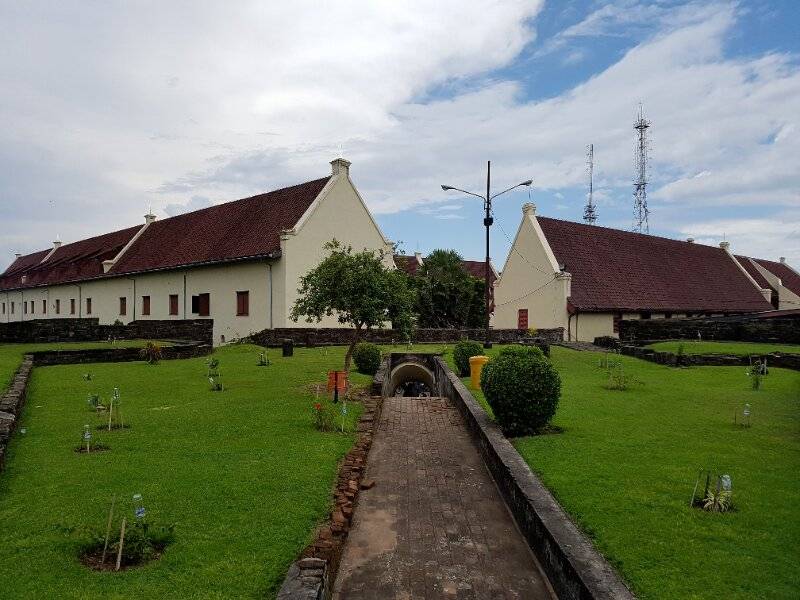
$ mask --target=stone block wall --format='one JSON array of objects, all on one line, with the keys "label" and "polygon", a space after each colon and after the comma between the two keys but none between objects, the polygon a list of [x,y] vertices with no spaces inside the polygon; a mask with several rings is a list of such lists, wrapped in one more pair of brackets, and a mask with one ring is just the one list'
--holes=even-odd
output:
[{"label": "stone block wall", "polygon": [[0,343],[40,343],[94,341],[105,340],[111,337],[118,339],[146,339],[191,340],[211,344],[213,335],[213,319],[175,320],[141,320],[133,321],[127,325],[100,325],[97,318],[66,319],[43,319],[6,323],[0,323]]},{"label": "stone block wall", "polygon": [[698,339],[698,331],[702,340],[790,343],[800,343],[800,315],[793,317],[758,318],[751,316],[692,319],[671,319],[625,320],[620,321],[620,339],[628,342],[639,343],[654,341],[676,339]]},{"label": "stone block wall", "polygon": [[[254,342],[262,346],[277,347],[281,345],[283,339],[292,339],[296,345],[306,346],[343,345],[350,344],[354,330],[347,328],[278,328],[264,330],[251,336]],[[415,329],[412,334],[412,342],[417,343],[451,343],[464,339],[484,340],[486,330],[480,329]],[[405,337],[398,331],[387,328],[368,331],[364,336],[365,341],[381,344],[403,343]],[[528,331],[515,329],[491,329],[492,343],[516,343],[529,337]],[[536,338],[546,342],[557,342],[563,340],[564,328],[537,330]]]},{"label": "stone block wall", "polygon": [[25,401],[29,377],[33,366],[33,359],[31,355],[26,355],[14,376],[10,386],[0,397],[0,471],[4,469],[7,444],[17,425]]}]

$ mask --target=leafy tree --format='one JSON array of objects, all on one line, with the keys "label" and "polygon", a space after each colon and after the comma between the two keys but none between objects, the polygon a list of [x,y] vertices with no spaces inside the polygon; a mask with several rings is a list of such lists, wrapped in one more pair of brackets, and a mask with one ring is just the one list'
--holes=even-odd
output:
[{"label": "leafy tree", "polygon": [[[477,282],[476,278],[472,277],[463,269],[461,256],[456,251],[439,249],[432,252],[425,260],[413,282],[417,290],[417,303],[416,308],[419,318],[419,326],[434,328],[460,328],[470,325],[475,313]],[[476,326],[480,326],[483,322],[482,316]],[[481,286],[481,298],[483,293]]]},{"label": "leafy tree", "polygon": [[301,277],[298,297],[291,310],[291,317],[295,322],[304,317],[307,323],[320,322],[324,317],[335,316],[341,324],[350,326],[355,330],[345,357],[344,370],[349,371],[354,348],[369,329],[391,322],[393,327],[410,334],[413,299],[413,291],[409,289],[406,277],[396,270],[386,267],[384,263],[384,253],[367,250],[357,252],[334,239],[323,246],[328,254],[317,266]]}]

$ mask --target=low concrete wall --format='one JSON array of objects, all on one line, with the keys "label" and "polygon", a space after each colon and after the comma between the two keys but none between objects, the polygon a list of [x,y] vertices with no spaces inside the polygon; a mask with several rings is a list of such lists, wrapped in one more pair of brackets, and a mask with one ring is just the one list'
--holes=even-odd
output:
[{"label": "low concrete wall", "polygon": [[100,325],[97,318],[83,318],[79,319],[66,318],[62,319],[40,319],[20,322],[0,323],[0,343],[39,343],[62,342],[95,341],[106,340],[111,337],[118,339],[172,339],[201,341],[209,344],[213,343],[213,320],[207,319],[181,320],[135,320],[126,325]]},{"label": "low concrete wall", "polygon": [[743,355],[734,355],[712,354],[701,355],[685,354],[680,357],[674,353],[659,351],[639,346],[624,345],[619,349],[622,354],[669,366],[749,366],[752,361],[766,359],[768,367],[785,368],[795,370],[800,370],[800,354],[788,354],[778,353]]},{"label": "low concrete wall", "polygon": [[[270,347],[279,347],[284,339],[292,339],[296,345],[310,346],[345,345],[351,342],[354,330],[347,328],[280,328],[264,330],[251,336],[252,340],[259,345]],[[412,334],[412,342],[417,343],[451,343],[464,339],[484,340],[485,333],[483,329],[416,329]],[[364,340],[378,344],[403,343],[405,338],[401,332],[390,329],[377,329],[364,333]],[[528,331],[513,329],[491,329],[491,335],[493,343],[516,343],[529,337]],[[564,333],[563,328],[537,330],[536,338],[546,342],[562,341]]]},{"label": "low concrete wall", "polygon": [[484,461],[529,545],[538,558],[557,594],[563,600],[614,599],[633,599],[633,595],[615,571],[573,522],[503,434],[497,425],[492,422],[460,380],[440,357],[435,358],[438,393],[451,399],[464,417],[467,425],[478,446]]},{"label": "low concrete wall", "polygon": [[698,340],[698,334],[705,341],[735,341],[789,343],[800,343],[800,317],[760,318],[754,315],[713,318],[677,319],[621,320],[620,325],[620,339],[638,344],[653,341],[680,339]]}]

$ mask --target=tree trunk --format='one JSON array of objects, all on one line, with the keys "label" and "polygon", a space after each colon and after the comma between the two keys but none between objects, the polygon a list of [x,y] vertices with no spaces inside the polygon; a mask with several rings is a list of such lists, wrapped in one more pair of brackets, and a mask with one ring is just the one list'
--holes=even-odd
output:
[{"label": "tree trunk", "polygon": [[355,347],[360,340],[361,336],[361,326],[356,326],[354,333],[353,338],[346,352],[344,368],[345,372],[349,374],[353,352]]}]

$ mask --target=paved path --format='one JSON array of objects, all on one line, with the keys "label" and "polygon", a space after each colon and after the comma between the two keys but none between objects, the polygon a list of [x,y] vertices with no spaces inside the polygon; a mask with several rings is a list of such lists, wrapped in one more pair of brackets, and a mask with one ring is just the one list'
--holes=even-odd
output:
[{"label": "paved path", "polygon": [[401,599],[514,599],[535,600],[554,597],[527,545],[516,528],[467,431],[460,415],[448,400],[440,398],[392,398],[384,399],[382,414],[369,456],[366,477],[375,480],[376,486],[360,494],[353,525],[346,544],[333,596],[334,600]]}]

